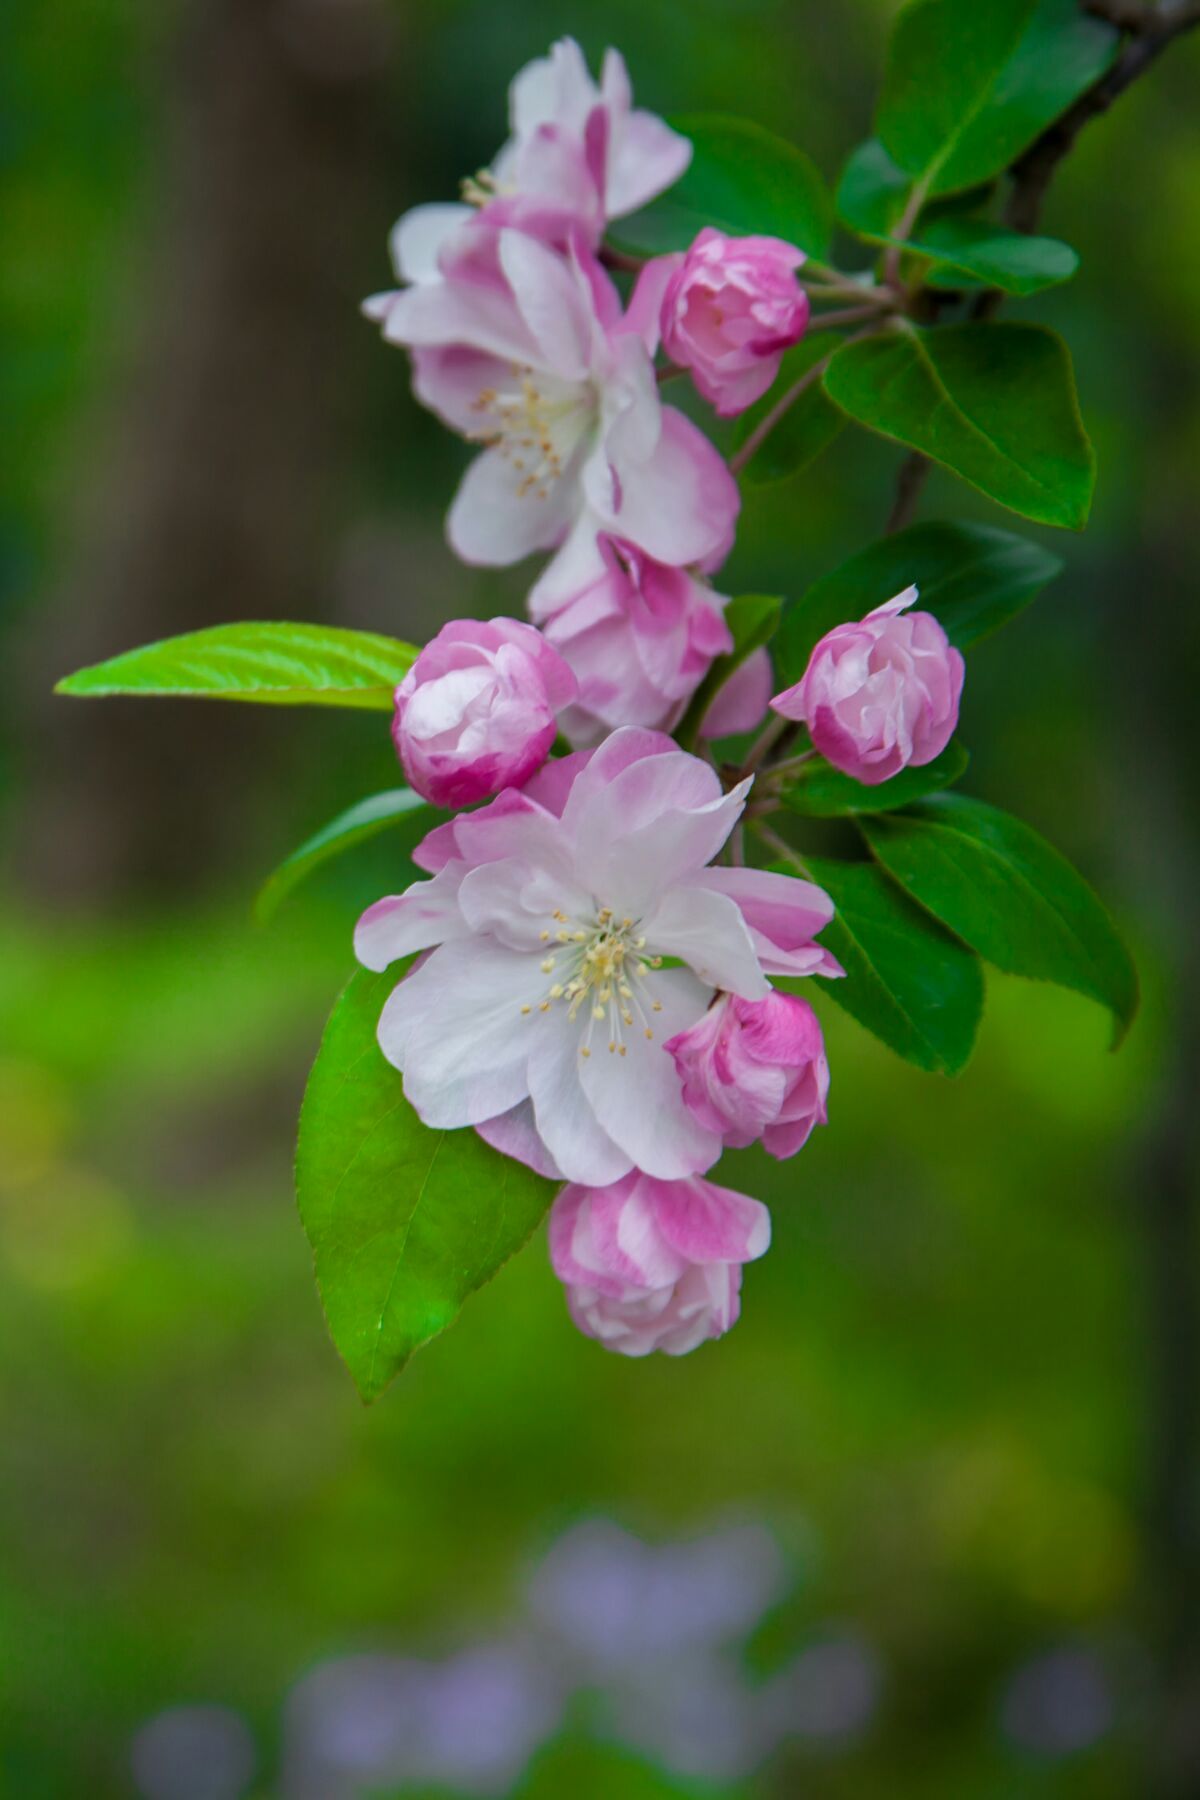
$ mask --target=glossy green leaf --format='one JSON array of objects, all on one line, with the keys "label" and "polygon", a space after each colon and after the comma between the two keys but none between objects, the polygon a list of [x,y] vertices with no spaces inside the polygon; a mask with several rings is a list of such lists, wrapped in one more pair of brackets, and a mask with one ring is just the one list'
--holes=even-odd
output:
[{"label": "glossy green leaf", "polygon": [[780,687],[800,681],[817,640],[837,624],[858,619],[914,582],[919,589],[919,606],[937,616],[952,642],[961,650],[990,633],[1024,608],[1039,590],[1062,570],[1062,559],[1037,544],[997,527],[932,522],[922,523],[879,540],[812,585],[799,599],[787,605],[772,649]]},{"label": "glossy green leaf", "polygon": [[[830,402],[816,378],[789,408],[741,470],[741,478],[755,486],[786,479],[819,455],[845,427],[845,416]],[[802,374],[828,353],[832,339],[818,335],[804,340],[784,356],[777,379],[766,395],[739,417],[734,436],[735,446],[741,447]]]},{"label": "glossy green leaf", "polygon": [[928,794],[935,793],[959,781],[969,765],[969,754],[961,744],[953,740],[938,757],[922,767],[907,767],[887,781],[870,787],[831,766],[823,757],[816,756],[797,770],[781,793],[782,802],[791,810],[809,817],[843,816],[894,810]]},{"label": "glossy green leaf", "polygon": [[990,0],[974,5],[968,0],[915,0],[900,13],[893,29],[876,121],[877,132],[893,159],[933,195],[969,188],[1007,168],[1112,63],[1120,38],[1114,27],[1088,13],[1074,0]]},{"label": "glossy green leaf", "polygon": [[783,599],[773,596],[747,595],[731,600],[725,611],[725,619],[733,638],[733,650],[715,660],[694,695],[675,733],[677,740],[686,747],[693,744],[710,705],[723,685],[749,656],[769,642],[777,629],[783,608]]},{"label": "glossy green leaf", "polygon": [[859,821],[875,857],[916,899],[987,960],[1007,972],[1056,983],[1089,996],[1112,1010],[1118,1042],[1130,1025],[1138,1004],[1138,981],[1133,961],[1102,903],[1076,870],[1032,828],[1003,811],[964,796],[944,794],[918,802],[908,813]]},{"label": "glossy green leaf", "polygon": [[687,249],[703,226],[712,226],[731,235],[764,234],[777,236],[819,259],[827,257],[832,229],[832,204],[818,169],[800,150],[749,120],[713,115],[672,118],[671,124],[691,140],[694,152],[687,171],[669,191],[637,214],[614,225],[610,234],[616,242],[637,251],[654,254]]},{"label": "glossy green leaf", "polygon": [[1078,254],[1068,245],[1052,238],[1027,235],[957,209],[923,216],[902,240],[894,232],[912,188],[912,178],[894,162],[877,138],[860,145],[847,162],[836,194],[838,214],[851,228],[872,242],[895,245],[908,253],[932,260],[924,278],[932,285],[945,287],[971,285],[993,286],[1020,298],[1069,279],[1078,270]]},{"label": "glossy green leaf", "polygon": [[879,138],[871,138],[856,148],[847,159],[835,192],[835,207],[838,218],[859,235],[873,242],[889,242],[912,190],[913,177],[893,159]]},{"label": "glossy green leaf", "polygon": [[293,889],[327,861],[395,826],[402,818],[411,820],[425,814],[425,829],[435,816],[432,808],[410,789],[398,788],[369,796],[342,812],[309,838],[277,868],[263,885],[256,899],[255,915],[263,924],[272,917]]},{"label": "glossy green leaf", "polygon": [[384,1060],[375,1038],[379,1014],[403,970],[396,968],[380,974],[354,974],[331,1014],[307,1087],[301,1114],[296,1161],[297,1196],[303,1224],[313,1249],[317,1279],[332,1337],[365,1400],[377,1396],[416,1350],[451,1324],[469,1295],[484,1284],[528,1240],[552,1201],[556,1185],[488,1147],[473,1130],[429,1131],[403,1097],[400,1074]]},{"label": "glossy green leaf", "polygon": [[[829,996],[901,1057],[930,1072],[958,1073],[968,1061],[982,1014],[983,980],[979,959],[962,942],[940,926],[879,868],[869,862],[845,862],[806,855],[798,866],[775,865],[787,873],[805,872],[829,894],[837,910],[833,921],[821,932],[821,941],[846,969],[846,978],[820,983],[820,992]],[[813,982],[804,984],[805,996],[812,996]]]},{"label": "glossy green leaf", "polygon": [[201,630],[134,649],[69,676],[58,683],[55,692],[80,697],[123,695],[193,697],[276,704],[312,704],[391,711],[394,690],[418,655],[416,647],[382,635],[323,626],[270,621],[238,623]]},{"label": "glossy green leaf", "polygon": [[1042,523],[1079,529],[1086,523],[1094,484],[1094,455],[1080,418],[1069,352],[1058,335],[1038,325],[988,322],[891,332],[841,346],[823,376],[826,391],[841,408],[866,427],[923,452],[1004,506]]},{"label": "glossy green leaf", "polygon": [[932,286],[955,286],[960,272],[1013,296],[1024,297],[1069,280],[1078,270],[1079,256],[1068,244],[1050,237],[1027,235],[985,220],[951,214],[923,223],[914,235],[913,248],[936,261],[925,277]]}]

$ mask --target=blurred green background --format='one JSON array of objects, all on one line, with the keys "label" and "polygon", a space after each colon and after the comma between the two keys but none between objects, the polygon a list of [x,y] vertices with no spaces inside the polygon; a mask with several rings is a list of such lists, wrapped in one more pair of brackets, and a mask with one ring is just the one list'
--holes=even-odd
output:
[{"label": "blurred green background", "polygon": [[[970,665],[963,719],[974,791],[1031,819],[1100,886],[1137,948],[1147,1000],[1127,1047],[1110,1057],[1104,1018],[1072,995],[994,977],[976,1059],[955,1083],[911,1071],[827,1004],[832,1124],[783,1169],[747,1152],[729,1178],[772,1201],[775,1247],[749,1274],[733,1336],[683,1361],[611,1358],[571,1329],[539,1238],[367,1412],[327,1341],[289,1186],[293,1120],[325,1011],[348,970],[356,909],[406,879],[398,841],[346,858],[261,931],[248,916],[255,883],[313,827],[396,772],[374,716],[50,699],[55,676],[145,639],[238,616],[316,618],[424,637],[449,615],[519,610],[529,572],[464,572],[443,546],[442,519],[464,451],[410,401],[406,365],[356,314],[359,297],[387,283],[386,229],[407,205],[447,196],[498,147],[508,77],[561,32],[623,48],[642,104],[746,114],[803,144],[830,176],[868,129],[891,5],[760,0],[422,0],[8,0],[0,33],[0,291],[8,452],[0,509],[0,1367],[0,1794],[217,1800],[454,1792],[549,1796],[810,1795],[849,1800],[1182,1796],[1200,1792],[1196,1237],[1191,1115],[1197,1096],[1195,862],[1200,286],[1200,36],[1184,41],[1080,143],[1055,185],[1043,224],[1083,253],[1078,279],[1023,310],[1067,334],[1102,472],[1091,528],[1056,540],[1067,573]],[[898,454],[849,430],[816,466],[749,499],[723,591],[796,591],[882,530]],[[999,517],[939,474],[919,516]]]}]

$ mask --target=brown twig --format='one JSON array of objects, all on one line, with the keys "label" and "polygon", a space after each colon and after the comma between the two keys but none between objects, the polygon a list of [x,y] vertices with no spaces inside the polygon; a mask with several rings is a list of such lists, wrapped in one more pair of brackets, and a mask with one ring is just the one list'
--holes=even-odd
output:
[{"label": "brown twig", "polygon": [[1200,24],[1200,0],[1172,5],[1166,0],[1152,7],[1135,8],[1109,0],[1107,4],[1089,4],[1088,10],[1110,20],[1132,35],[1111,68],[1091,87],[1018,158],[1011,170],[1013,185],[1006,211],[1007,223],[1028,234],[1035,230],[1048,187],[1057,168],[1087,124],[1107,111],[1116,99],[1131,86],[1174,39]]},{"label": "brown twig", "polygon": [[919,498],[932,467],[929,457],[913,449],[900,465],[897,475],[893,501],[884,530],[884,535],[892,535],[911,523]]}]

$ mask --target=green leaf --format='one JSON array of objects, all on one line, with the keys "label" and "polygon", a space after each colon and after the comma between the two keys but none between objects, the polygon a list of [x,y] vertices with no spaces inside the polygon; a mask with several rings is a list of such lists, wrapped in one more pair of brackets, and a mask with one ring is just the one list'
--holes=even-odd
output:
[{"label": "green leaf", "polygon": [[468,1296],[482,1285],[529,1239],[552,1200],[556,1185],[488,1147],[473,1130],[431,1131],[422,1124],[403,1096],[400,1074],[385,1061],[375,1038],[380,1011],[402,972],[395,968],[378,975],[356,971],[333,1010],[309,1080],[301,1113],[296,1162],[297,1195],[331,1334],[364,1399],[375,1399],[417,1349],[451,1324]]},{"label": "green leaf", "polygon": [[327,861],[391,828],[398,820],[424,814],[432,821],[433,809],[410,789],[400,788],[382,792],[364,799],[342,812],[314,834],[280,864],[260,889],[255,905],[255,916],[261,924],[268,921],[295,887]]},{"label": "green leaf", "polygon": [[[755,486],[783,480],[814,459],[844,429],[844,415],[830,403],[816,378],[789,408],[741,470],[741,478]],[[828,340],[819,337],[806,339],[784,356],[778,377],[769,393],[739,417],[734,436],[735,448],[742,445],[793,384],[828,352]]]},{"label": "green leaf", "polygon": [[832,817],[893,810],[956,783],[968,768],[969,756],[964,746],[953,740],[937,758],[920,767],[909,766],[883,783],[870,787],[833,767],[821,757],[815,757],[798,769],[781,793],[782,802],[791,810],[809,817]]},{"label": "green leaf", "polygon": [[1071,247],[1052,238],[1029,236],[983,218],[952,210],[921,219],[902,240],[894,232],[912,188],[911,178],[889,156],[883,145],[875,138],[860,146],[847,161],[837,192],[838,214],[851,228],[870,241],[895,245],[911,254],[931,259],[933,265],[924,278],[933,286],[950,287],[976,284],[995,287],[1021,298],[1069,279],[1077,270],[1079,257]]},{"label": "green leaf", "polygon": [[1086,523],[1094,484],[1094,455],[1080,419],[1070,356],[1060,337],[1041,326],[1010,323],[969,323],[933,329],[895,331],[841,346],[825,371],[824,384],[829,397],[860,424],[927,454],[1006,507],[1042,523],[1080,529]]},{"label": "green leaf", "polygon": [[713,115],[673,118],[670,123],[692,141],[693,153],[689,167],[676,185],[645,209],[611,228],[614,241],[631,249],[652,254],[687,249],[703,226],[712,226],[731,235],[764,234],[778,236],[820,260],[828,256],[833,214],[827,190],[815,165],[798,149],[749,120]]},{"label": "green leaf", "polygon": [[930,285],[948,287],[962,284],[957,280],[959,272],[1013,296],[1024,297],[1070,279],[1078,269],[1079,256],[1070,245],[1052,238],[1022,234],[985,219],[948,215],[923,223],[911,240],[916,251],[936,259],[926,278]]},{"label": "green leaf", "polygon": [[822,983],[820,989],[901,1057],[930,1072],[958,1073],[968,1061],[982,1014],[983,982],[980,964],[973,952],[938,924],[877,867],[868,862],[845,862],[805,855],[795,866],[775,865],[788,874],[801,868],[831,896],[837,912],[820,939],[846,970],[846,978]]},{"label": "green leaf", "polygon": [[899,14],[892,33],[876,123],[877,132],[893,159],[933,195],[972,187],[1004,170],[1111,65],[1120,35],[1110,24],[1086,13],[1076,0],[988,0],[982,5],[965,0],[915,0]]},{"label": "green leaf", "polygon": [[391,711],[394,690],[418,655],[416,647],[382,635],[321,626],[270,621],[238,623],[201,630],[138,648],[73,674],[56,684],[58,693],[84,697],[123,695],[198,697],[277,704],[317,704]]},{"label": "green leaf", "polygon": [[723,615],[733,637],[733,650],[715,660],[694,695],[675,733],[677,740],[686,747],[694,743],[706,713],[716,695],[733,673],[757,650],[769,642],[777,629],[783,606],[782,598],[773,596],[747,595],[731,599]]},{"label": "green leaf", "polygon": [[850,155],[843,169],[835,194],[836,215],[856,233],[872,242],[889,242],[905,207],[913,185],[912,176],[895,162],[879,139],[873,137],[857,147]]},{"label": "green leaf", "polygon": [[1076,870],[1032,828],[1002,811],[966,796],[943,794],[920,802],[904,814],[859,821],[875,858],[931,913],[999,969],[1074,989],[1112,1010],[1117,1043],[1126,1032],[1138,1007],[1138,983],[1134,964],[1102,903]]},{"label": "green leaf", "polygon": [[787,607],[772,650],[781,687],[800,681],[816,642],[836,624],[859,619],[913,582],[919,589],[919,607],[936,615],[953,643],[961,650],[998,628],[1027,605],[1037,592],[1061,571],[1062,559],[1034,543],[997,527],[930,522],[918,524],[876,542],[821,579]]}]

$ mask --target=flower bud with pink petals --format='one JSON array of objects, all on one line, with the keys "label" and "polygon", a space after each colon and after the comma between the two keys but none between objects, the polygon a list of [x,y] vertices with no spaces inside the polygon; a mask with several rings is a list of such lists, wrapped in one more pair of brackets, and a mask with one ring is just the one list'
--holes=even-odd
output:
[{"label": "flower bud with pink petals", "polygon": [[811,1007],[801,998],[775,990],[763,1000],[751,1001],[725,993],[694,1026],[670,1039],[665,1047],[673,1057],[682,1083],[684,1100],[700,1124],[720,1135],[727,1146],[743,1148],[761,1137],[764,1149],[780,1160],[792,1156],[804,1145],[815,1124],[825,1124],[829,1074],[820,1025]]},{"label": "flower bud with pink petals", "polygon": [[532,625],[503,617],[487,621],[454,620],[445,626],[421,652],[396,692],[393,740],[411,787],[435,805],[455,809],[523,784],[544,762],[556,736],[558,711],[576,698],[577,680],[563,659]]},{"label": "flower bud with pink petals", "polygon": [[809,319],[809,301],[794,272],[806,258],[799,248],[766,235],[731,238],[707,226],[679,261],[664,291],[660,320],[663,349],[676,364],[690,370],[698,390],[724,418],[741,413],[763,395],[775,379],[783,353],[802,338]]},{"label": "flower bud with pink petals", "polygon": [[770,1216],[762,1203],[698,1177],[680,1180],[655,1179],[635,1169],[607,1188],[567,1186],[555,1202],[549,1225],[551,1261],[566,1289],[571,1316],[584,1333],[623,1355],[643,1356],[657,1349],[678,1356],[727,1331],[738,1318],[742,1264],[763,1255],[770,1242]]},{"label": "flower bud with pink petals", "polygon": [[835,627],[817,643],[801,681],[772,699],[771,706],[785,718],[806,723],[815,747],[831,764],[867,786],[881,784],[907,766],[928,764],[946,748],[957,723],[964,673],[964,660],[932,613],[907,611],[919,596],[911,586],[860,620]]}]

